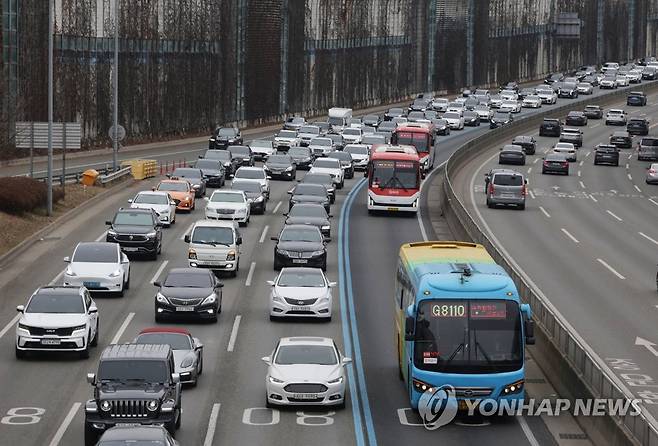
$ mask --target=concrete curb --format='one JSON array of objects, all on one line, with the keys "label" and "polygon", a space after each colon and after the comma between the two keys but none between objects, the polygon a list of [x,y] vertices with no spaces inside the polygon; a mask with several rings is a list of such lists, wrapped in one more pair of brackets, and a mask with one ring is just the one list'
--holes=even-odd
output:
[{"label": "concrete curb", "polygon": [[71,220],[74,216],[79,214],[103,199],[115,193],[120,189],[134,184],[134,181],[124,181],[115,184],[76,207],[63,214],[40,230],[35,233],[24,240],[4,254],[0,255],[0,268],[4,267],[15,253],[28,248],[39,240],[53,231],[57,227]]}]

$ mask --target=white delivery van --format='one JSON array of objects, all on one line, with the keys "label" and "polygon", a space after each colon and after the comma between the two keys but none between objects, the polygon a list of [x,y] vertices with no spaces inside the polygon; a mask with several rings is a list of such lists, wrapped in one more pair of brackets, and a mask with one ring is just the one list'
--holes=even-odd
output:
[{"label": "white delivery van", "polygon": [[349,126],[348,122],[352,117],[352,109],[348,108],[330,108],[328,114],[328,122],[332,128],[336,132],[341,132],[344,128]]},{"label": "white delivery van", "polygon": [[193,226],[189,234],[185,234],[185,242],[189,243],[188,256],[189,267],[206,268],[219,271],[228,271],[232,277],[236,276],[239,269],[240,252],[239,247],[242,243],[242,238],[239,231],[237,222],[217,220],[199,220]]}]

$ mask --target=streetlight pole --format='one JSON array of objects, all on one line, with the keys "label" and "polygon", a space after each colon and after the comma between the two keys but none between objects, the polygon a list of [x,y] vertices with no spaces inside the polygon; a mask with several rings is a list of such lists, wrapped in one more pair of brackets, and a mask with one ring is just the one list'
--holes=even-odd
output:
[{"label": "streetlight pole", "polygon": [[118,72],[119,50],[118,46],[119,44],[119,5],[118,0],[114,0],[115,23],[114,36],[114,67],[113,90],[113,137],[113,171],[117,171],[118,157],[118,80]]},{"label": "streetlight pole", "polygon": [[53,49],[54,45],[53,41],[54,27],[54,0],[49,0],[49,19],[48,52],[48,140],[47,195],[47,212],[48,216],[52,216],[53,210],[53,140],[52,136],[53,118]]}]

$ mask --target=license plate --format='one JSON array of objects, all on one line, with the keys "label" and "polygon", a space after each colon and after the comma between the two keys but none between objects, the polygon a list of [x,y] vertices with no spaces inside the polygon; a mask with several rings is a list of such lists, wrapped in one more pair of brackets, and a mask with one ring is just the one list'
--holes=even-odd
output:
[{"label": "license plate", "polygon": [[59,345],[61,344],[61,340],[57,339],[42,339],[41,342],[41,344],[46,345]]},{"label": "license plate", "polygon": [[138,423],[137,423],[116,423],[115,426],[126,427],[138,427],[142,425]]},{"label": "license plate", "polygon": [[178,306],[175,308],[177,312],[190,312],[194,311],[194,307],[192,306]]},{"label": "license plate", "polygon": [[514,198],[514,195],[512,194],[501,194],[501,197],[504,198]]},{"label": "license plate", "polygon": [[293,258],[292,263],[303,264],[307,263],[309,261],[306,259],[294,259]]},{"label": "license plate", "polygon": [[83,285],[88,288],[99,288],[100,286],[100,282],[85,282],[87,281],[83,282]]},{"label": "license plate", "polygon": [[294,394],[294,398],[304,400],[312,400],[318,398],[317,394]]},{"label": "license plate", "polygon": [[310,311],[310,307],[308,306],[294,306],[292,307],[293,311]]},{"label": "license plate", "polygon": [[388,207],[387,210],[390,211],[397,211],[400,209],[396,207]]},{"label": "license plate", "polygon": [[124,251],[129,252],[137,252],[138,250],[138,248],[132,247],[127,247],[123,248]]}]

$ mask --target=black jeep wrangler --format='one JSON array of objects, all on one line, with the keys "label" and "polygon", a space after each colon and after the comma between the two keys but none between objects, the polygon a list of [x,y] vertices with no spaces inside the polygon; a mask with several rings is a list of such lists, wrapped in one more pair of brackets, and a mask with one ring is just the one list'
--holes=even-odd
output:
[{"label": "black jeep wrangler", "polygon": [[87,401],[85,407],[85,446],[93,446],[104,431],[114,426],[127,424],[162,425],[173,435],[181,424],[181,390],[180,377],[174,371],[174,359],[170,345],[132,344],[108,345],[101,355],[97,374],[89,373],[87,379],[94,389],[93,399]]}]

